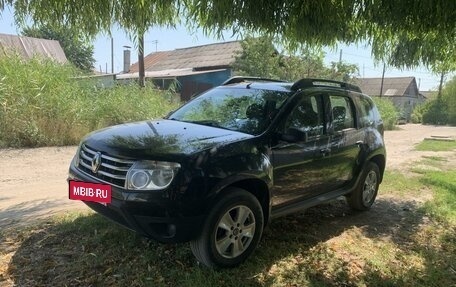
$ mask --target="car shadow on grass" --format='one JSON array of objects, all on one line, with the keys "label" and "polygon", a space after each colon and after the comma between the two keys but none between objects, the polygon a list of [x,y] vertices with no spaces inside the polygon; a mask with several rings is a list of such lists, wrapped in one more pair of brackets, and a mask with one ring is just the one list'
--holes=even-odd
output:
[{"label": "car shadow on grass", "polygon": [[[429,246],[422,251],[413,238],[428,219],[414,201],[394,201],[390,199],[379,199],[369,212],[355,212],[350,210],[345,202],[340,200],[309,209],[301,213],[275,220],[265,230],[264,235],[257,249],[247,262],[237,268],[222,270],[211,270],[197,264],[187,244],[160,244],[143,238],[105,219],[97,214],[69,217],[44,224],[37,232],[29,232],[10,261],[7,273],[17,286],[207,286],[351,286],[360,285],[377,286],[424,285],[436,279],[436,270],[448,268],[447,262],[455,262],[456,256]],[[359,270],[354,273],[351,259],[340,260],[326,243],[342,236],[346,231],[355,229],[359,232],[360,240],[369,240],[373,242],[389,242],[403,253],[411,249],[422,255],[422,263],[416,269],[410,268],[407,272],[399,273],[389,269],[383,270],[376,265],[368,264],[355,265]],[[451,270],[440,275],[452,281]],[[455,242],[454,234],[447,240]]]}]

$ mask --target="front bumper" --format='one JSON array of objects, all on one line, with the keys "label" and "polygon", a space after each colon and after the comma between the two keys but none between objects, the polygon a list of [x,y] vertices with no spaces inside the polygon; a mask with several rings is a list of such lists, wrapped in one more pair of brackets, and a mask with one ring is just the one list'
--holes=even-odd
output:
[{"label": "front bumper", "polygon": [[[201,231],[204,219],[204,214],[188,214],[188,210],[202,210],[198,206],[193,207],[186,205],[183,213],[182,206],[189,203],[183,202],[178,198],[171,199],[165,192],[159,192],[155,191],[147,192],[136,192],[126,191],[118,187],[112,186],[112,203],[105,205],[94,202],[83,202],[90,207],[90,208],[115,222],[141,234],[142,235],[156,240],[160,242],[185,242],[194,239]],[[80,171],[71,164],[69,171],[69,175],[68,180],[77,180],[87,182],[98,182],[96,179]]]}]

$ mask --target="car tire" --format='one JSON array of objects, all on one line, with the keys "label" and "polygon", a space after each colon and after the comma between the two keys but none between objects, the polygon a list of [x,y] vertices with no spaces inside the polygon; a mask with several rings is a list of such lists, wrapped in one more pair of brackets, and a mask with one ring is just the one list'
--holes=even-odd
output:
[{"label": "car tire", "polygon": [[370,208],[374,202],[377,195],[380,181],[380,174],[379,170],[378,165],[373,162],[368,162],[366,168],[362,172],[360,180],[358,185],[354,191],[348,196],[347,200],[351,208],[356,210],[363,211],[370,209]]},{"label": "car tire", "polygon": [[257,198],[252,194],[245,190],[238,188],[229,188],[223,194],[210,211],[198,238],[190,242],[191,250],[198,261],[208,267],[224,268],[229,267],[234,267],[245,261],[251,254],[258,244],[263,231],[264,221],[263,210]]}]

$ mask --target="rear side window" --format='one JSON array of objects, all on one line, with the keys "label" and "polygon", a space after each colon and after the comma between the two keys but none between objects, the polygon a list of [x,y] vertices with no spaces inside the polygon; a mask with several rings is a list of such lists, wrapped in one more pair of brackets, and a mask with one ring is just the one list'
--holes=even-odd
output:
[{"label": "rear side window", "polygon": [[356,97],[358,103],[360,116],[359,121],[360,121],[360,125],[361,127],[365,127],[372,126],[379,118],[378,112],[375,107],[375,106],[372,101],[365,97],[359,96]]},{"label": "rear side window", "polygon": [[334,95],[330,95],[329,99],[330,99],[331,108],[332,122],[332,126],[334,131],[340,131],[345,129],[354,128],[355,124],[352,107],[351,100],[347,97]]}]

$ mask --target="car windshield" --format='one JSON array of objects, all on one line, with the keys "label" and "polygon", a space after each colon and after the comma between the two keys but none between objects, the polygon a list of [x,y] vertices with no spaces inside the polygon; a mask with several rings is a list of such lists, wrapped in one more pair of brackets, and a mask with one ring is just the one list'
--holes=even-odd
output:
[{"label": "car windshield", "polygon": [[246,133],[256,135],[262,133],[267,127],[277,112],[288,97],[290,92],[241,88],[218,87],[207,92],[191,101],[169,116],[168,119],[194,123],[222,128]]}]

